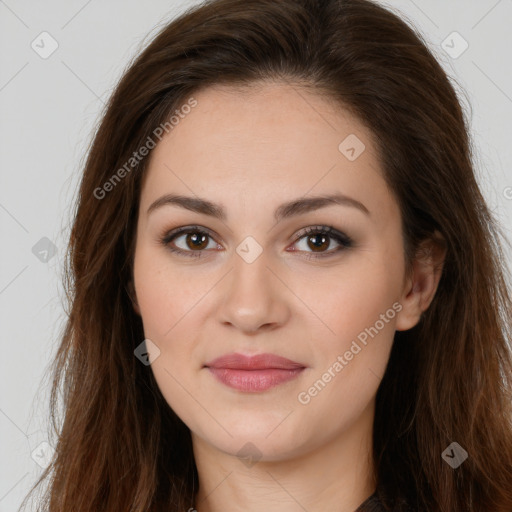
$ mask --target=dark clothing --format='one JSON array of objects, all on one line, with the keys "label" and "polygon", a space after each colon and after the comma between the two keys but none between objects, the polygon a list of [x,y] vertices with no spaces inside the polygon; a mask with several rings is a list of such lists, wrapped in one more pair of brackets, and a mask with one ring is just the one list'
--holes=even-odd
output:
[{"label": "dark clothing", "polygon": [[385,512],[384,508],[383,508],[381,503],[377,496],[376,492],[375,492],[357,508],[355,512]]}]

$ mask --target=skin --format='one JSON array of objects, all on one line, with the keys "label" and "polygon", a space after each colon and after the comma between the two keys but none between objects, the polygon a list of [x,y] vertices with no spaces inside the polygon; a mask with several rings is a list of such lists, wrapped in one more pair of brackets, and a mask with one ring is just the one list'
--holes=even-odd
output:
[{"label": "skin", "polygon": [[[430,259],[414,261],[412,274],[406,276],[400,210],[385,182],[370,131],[347,111],[309,90],[283,83],[266,83],[243,90],[217,86],[196,93],[197,106],[153,149],[141,193],[134,263],[134,309],[142,318],[145,334],[161,352],[148,347],[154,359],[151,366],[164,398],[191,431],[200,484],[196,508],[198,512],[233,510],[258,511],[354,511],[375,489],[374,468],[370,457],[376,392],[387,365],[395,331],[413,328],[434,297],[440,274]],[[307,366],[297,378],[263,392],[251,393],[235,390],[217,381],[203,364],[230,351],[251,355],[269,351]],[[298,394],[308,390],[344,354],[361,332],[373,325],[397,302],[401,309],[362,348],[307,404],[299,403]],[[338,192],[363,203],[369,214],[349,205],[336,204],[274,222],[273,211],[288,200]],[[172,229],[196,224],[211,231],[198,258],[173,253],[159,241]],[[168,193],[204,198],[223,206],[227,216],[224,221],[171,204],[146,212],[154,201]],[[334,252],[341,244],[330,237],[320,251],[332,255],[314,260],[304,256],[318,253],[302,232],[308,226],[329,225],[353,239],[353,246]],[[365,150],[352,162],[337,147],[351,133],[365,143]],[[235,250],[247,236],[252,236],[263,252],[249,264]],[[185,251],[198,251],[185,233],[170,242]],[[245,463],[236,453],[250,441],[254,464]]]}]

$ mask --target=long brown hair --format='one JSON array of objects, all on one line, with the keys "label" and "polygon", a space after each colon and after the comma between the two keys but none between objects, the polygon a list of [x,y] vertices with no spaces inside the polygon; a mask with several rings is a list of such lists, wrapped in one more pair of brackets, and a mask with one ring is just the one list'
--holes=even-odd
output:
[{"label": "long brown hair", "polygon": [[[402,211],[405,254],[410,264],[421,241],[430,239],[437,230],[444,238],[446,257],[440,284],[432,304],[415,328],[396,334],[387,370],[378,389],[373,445],[378,495],[388,510],[403,511],[406,503],[414,510],[434,512],[510,512],[512,508],[512,416],[511,297],[500,229],[485,203],[474,175],[469,127],[454,87],[418,32],[393,13],[368,0],[212,0],[190,9],[166,26],[129,67],[111,97],[90,148],[76,202],[65,270],[65,282],[69,304],[68,318],[52,368],[51,416],[55,433],[55,457],[31,491],[51,476],[41,507],[52,512],[186,511],[193,505],[198,483],[189,430],[165,402],[150,369],[133,355],[144,338],[141,319],[133,310],[130,295],[135,230],[142,179],[149,159],[130,160],[163,123],[200,89],[219,83],[243,87],[274,79],[310,89],[352,111],[373,133],[386,179]],[[455,441],[469,454],[456,470],[443,460],[442,453]],[[63,399],[62,422],[58,419],[60,391]]]}]

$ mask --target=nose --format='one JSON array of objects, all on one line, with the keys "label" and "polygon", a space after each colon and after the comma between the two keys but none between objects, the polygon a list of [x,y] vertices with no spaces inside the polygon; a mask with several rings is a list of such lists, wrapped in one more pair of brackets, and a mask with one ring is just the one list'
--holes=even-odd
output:
[{"label": "nose", "polygon": [[219,292],[223,298],[219,310],[219,318],[224,325],[233,327],[245,333],[255,333],[263,330],[267,331],[275,329],[285,324],[290,316],[289,302],[291,293],[282,282],[278,276],[279,272],[269,266],[269,259],[264,251],[255,261],[248,263],[236,253],[233,254],[233,267]]}]

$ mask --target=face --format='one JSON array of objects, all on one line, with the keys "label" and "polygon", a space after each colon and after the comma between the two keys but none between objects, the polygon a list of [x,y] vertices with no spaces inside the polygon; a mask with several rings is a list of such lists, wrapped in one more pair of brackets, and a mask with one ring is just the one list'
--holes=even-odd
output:
[{"label": "face", "polygon": [[141,191],[134,264],[135,308],[142,318],[152,370],[167,403],[198,438],[224,452],[235,455],[248,441],[257,447],[263,460],[277,460],[306,452],[346,433],[373,409],[375,395],[387,364],[395,330],[405,328],[403,300],[405,291],[402,227],[398,205],[387,187],[369,131],[348,112],[312,92],[280,83],[239,91],[224,87],[211,88],[194,95],[197,105],[155,146]]}]

